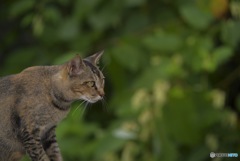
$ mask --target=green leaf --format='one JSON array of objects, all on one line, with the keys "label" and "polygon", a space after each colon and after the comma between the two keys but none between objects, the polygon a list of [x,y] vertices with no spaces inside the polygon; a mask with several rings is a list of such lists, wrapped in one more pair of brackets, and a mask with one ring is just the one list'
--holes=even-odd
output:
[{"label": "green leaf", "polygon": [[25,68],[29,67],[29,63],[30,65],[33,61],[36,55],[35,54],[34,49],[28,48],[23,48],[14,52],[8,57],[7,58],[4,63],[5,66],[8,66],[8,70],[7,71],[8,73],[12,73],[18,71],[18,72],[24,69]]},{"label": "green leaf", "polygon": [[69,20],[65,20],[63,24],[61,24],[63,25],[59,27],[58,36],[61,40],[67,41],[77,38],[77,37],[79,33],[79,27],[78,22],[70,19]]},{"label": "green leaf", "polygon": [[149,35],[144,39],[143,40],[144,45],[148,48],[154,50],[166,52],[171,52],[176,51],[180,48],[182,44],[182,41],[179,35],[169,33],[165,33],[161,31],[157,31],[155,34]]},{"label": "green leaf", "polygon": [[46,7],[43,12],[43,14],[44,20],[50,23],[55,23],[60,22],[61,19],[61,15],[59,11],[56,7]]},{"label": "green leaf", "polygon": [[199,161],[208,160],[209,158],[209,149],[208,149],[204,146],[199,146],[201,147],[197,147],[193,149],[190,151],[190,155],[186,157],[188,158],[188,160],[186,159],[188,161]]},{"label": "green leaf", "polygon": [[134,7],[142,5],[147,1],[145,0],[125,0],[125,5],[129,7]]},{"label": "green leaf", "polygon": [[225,46],[224,46],[217,48],[213,53],[213,58],[214,62],[217,66],[228,60],[228,57],[229,59],[231,55],[232,57],[233,53],[232,48]]},{"label": "green leaf", "polygon": [[29,14],[24,17],[23,18],[21,22],[21,24],[23,27],[27,27],[29,25],[33,22],[33,19],[34,15],[33,14]]},{"label": "green leaf", "polygon": [[209,25],[212,20],[212,16],[208,13],[201,10],[195,5],[184,5],[180,7],[180,13],[183,18],[188,24],[197,29],[205,29]]},{"label": "green leaf", "polygon": [[112,51],[113,56],[117,62],[118,62],[124,67],[132,71],[135,71],[139,69],[144,63],[145,65],[144,61],[147,59],[144,59],[146,55],[144,55],[140,49],[136,46],[133,45],[128,42],[124,42]]},{"label": "green leaf", "polygon": [[122,147],[126,141],[127,140],[120,139],[113,136],[112,135],[111,133],[110,133],[106,135],[99,143],[96,149],[95,153],[96,157],[101,157],[105,155],[107,153],[121,149]]},{"label": "green leaf", "polygon": [[[94,10],[101,1],[102,0],[91,0],[83,1],[79,0],[81,1],[76,1],[73,9],[74,16],[77,20],[81,20],[83,18],[87,16],[93,12],[94,12]],[[83,6],[85,7],[82,7]],[[82,9],[79,9],[80,8]]]},{"label": "green leaf", "polygon": [[172,60],[167,58],[162,58],[162,60],[160,64],[153,66],[147,66],[139,76],[137,80],[135,82],[134,87],[138,87],[139,88],[141,87],[152,88],[153,83],[157,80],[161,79],[166,80],[168,80],[175,77],[180,78],[184,76],[185,74],[185,73],[182,68],[177,65],[173,64]]},{"label": "green leaf", "polygon": [[240,95],[237,96],[236,105],[239,112],[240,110]]},{"label": "green leaf", "polygon": [[229,21],[225,21],[222,23],[221,30],[221,37],[222,41],[232,47],[236,47],[239,44],[240,40],[240,29],[239,31],[240,26],[240,22],[231,20],[227,20]]},{"label": "green leaf", "polygon": [[14,18],[22,14],[28,10],[30,10],[33,6],[35,2],[34,0],[22,0],[14,2],[12,6],[10,8],[10,15],[13,19]]},{"label": "green leaf", "polygon": [[169,100],[163,110],[164,110],[163,116],[165,124],[170,136],[177,142],[181,144],[190,146],[194,146],[198,144],[202,141],[205,130],[210,126],[219,121],[219,115],[213,107],[210,101],[208,101],[205,92],[198,92],[191,91],[184,89],[181,90],[185,93],[180,97],[176,97],[175,94],[170,91],[169,96]]},{"label": "green leaf", "polygon": [[62,64],[67,62],[68,61],[69,61],[78,54],[80,54],[75,52],[71,52],[66,54],[62,56],[61,56],[56,59],[55,58],[54,64]]},{"label": "green leaf", "polygon": [[91,27],[97,31],[102,31],[107,29],[116,25],[120,22],[120,15],[122,10],[121,9],[121,3],[119,4],[118,5],[119,1],[112,1],[110,2],[117,3],[112,6],[110,4],[112,3],[110,3],[100,10],[96,11],[91,13],[88,18],[88,22]]}]

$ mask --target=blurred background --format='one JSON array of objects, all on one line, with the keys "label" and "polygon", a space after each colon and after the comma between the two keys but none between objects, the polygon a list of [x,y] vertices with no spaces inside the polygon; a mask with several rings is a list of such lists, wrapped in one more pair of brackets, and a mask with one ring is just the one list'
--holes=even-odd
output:
[{"label": "blurred background", "polygon": [[60,64],[67,61],[79,52],[82,58],[101,50],[106,50],[99,65],[106,77],[106,100],[87,107],[79,102],[74,103],[69,116],[58,126],[57,133],[58,141],[65,161],[206,161],[211,160],[215,161],[236,160],[236,158],[209,158],[210,152],[236,153],[240,154],[240,33],[240,1],[234,0],[105,0],[44,0],[40,1],[30,0],[10,0],[1,2],[0,9],[0,76],[17,73],[30,66]]}]

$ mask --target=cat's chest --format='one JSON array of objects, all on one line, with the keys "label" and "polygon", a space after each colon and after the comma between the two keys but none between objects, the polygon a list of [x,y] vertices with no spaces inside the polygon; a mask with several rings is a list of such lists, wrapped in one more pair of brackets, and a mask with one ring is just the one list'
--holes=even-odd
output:
[{"label": "cat's chest", "polygon": [[36,123],[40,125],[55,124],[56,124],[62,120],[67,114],[69,112],[65,111],[62,111],[49,107],[45,108],[41,108],[43,109],[39,108],[37,109],[33,112],[32,113],[32,119],[35,120]]},{"label": "cat's chest", "polygon": [[36,116],[35,124],[36,122],[36,124],[39,128],[40,132],[40,136],[44,136],[49,130],[50,129],[53,127],[55,127],[61,122],[63,118],[65,118],[68,112],[58,111],[54,109],[51,109],[53,110],[46,112],[48,113],[43,113]]},{"label": "cat's chest", "polygon": [[26,123],[29,127],[31,130],[37,129],[40,133],[42,135],[48,131],[48,130],[54,126],[58,126],[56,125],[64,119],[62,118],[65,118],[68,112],[69,111],[61,111],[57,109],[53,108],[49,106],[35,106],[35,108],[31,109],[29,109],[28,115],[24,114],[24,117],[23,117]]}]

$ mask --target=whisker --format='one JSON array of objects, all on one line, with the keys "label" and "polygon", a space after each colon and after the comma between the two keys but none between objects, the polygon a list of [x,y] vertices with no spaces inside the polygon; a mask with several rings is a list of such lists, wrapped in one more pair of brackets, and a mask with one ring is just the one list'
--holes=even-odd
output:
[{"label": "whisker", "polygon": [[107,107],[108,105],[104,97],[103,97],[101,101],[103,109],[108,113],[109,113],[109,111]]},{"label": "whisker", "polygon": [[105,68],[107,65],[106,63],[102,68],[101,71],[103,72]]},{"label": "whisker", "polygon": [[83,103],[87,102],[84,100],[84,101],[80,103],[72,113],[72,117],[73,116]]},{"label": "whisker", "polygon": [[89,103],[90,102],[85,101],[85,104],[83,109],[81,113],[81,117],[83,117],[87,108],[87,107]]}]

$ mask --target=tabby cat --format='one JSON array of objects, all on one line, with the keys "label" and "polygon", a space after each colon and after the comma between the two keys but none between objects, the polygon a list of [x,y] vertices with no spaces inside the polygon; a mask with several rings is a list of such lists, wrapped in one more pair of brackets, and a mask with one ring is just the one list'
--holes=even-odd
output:
[{"label": "tabby cat", "polygon": [[28,68],[17,74],[4,77],[0,79],[0,161],[19,161],[26,153],[32,161],[63,161],[56,139],[55,130],[57,125],[69,112],[71,103],[77,100],[83,100],[94,103],[103,98],[104,94],[104,76],[97,66],[97,64],[103,52],[100,52],[81,60],[81,56],[77,56],[70,61],[62,65],[50,66],[37,66]]}]

